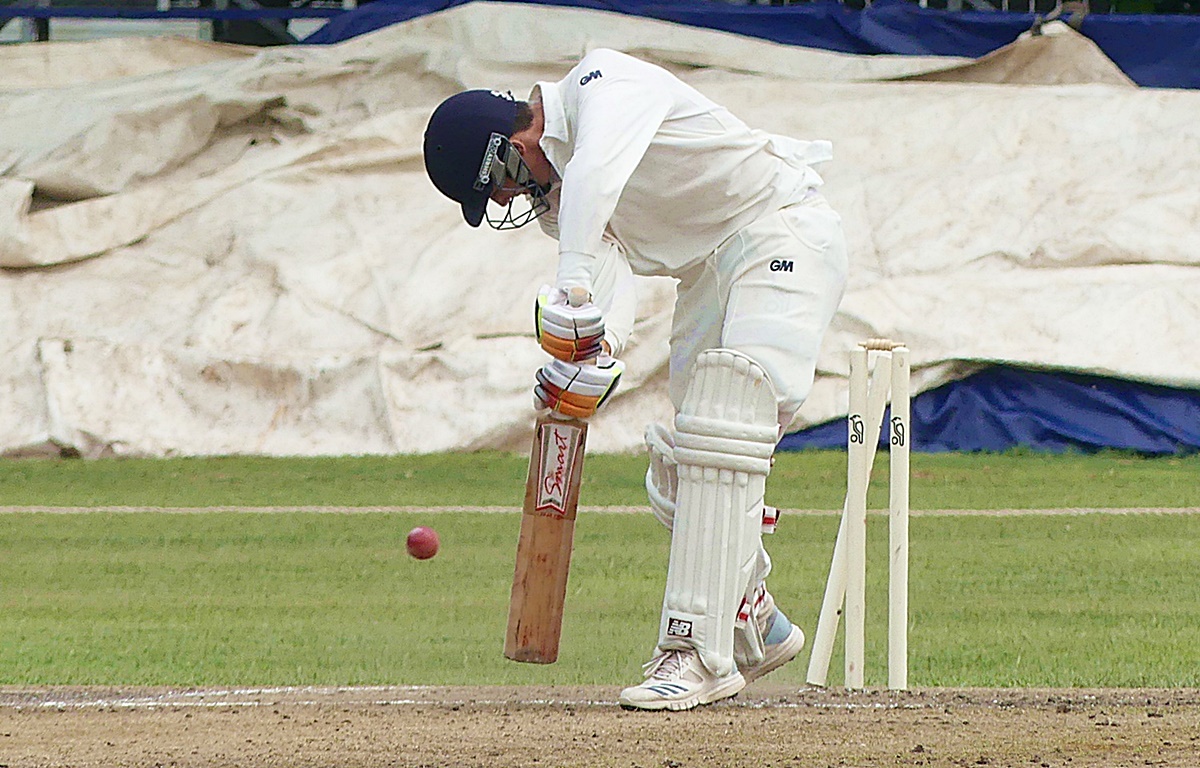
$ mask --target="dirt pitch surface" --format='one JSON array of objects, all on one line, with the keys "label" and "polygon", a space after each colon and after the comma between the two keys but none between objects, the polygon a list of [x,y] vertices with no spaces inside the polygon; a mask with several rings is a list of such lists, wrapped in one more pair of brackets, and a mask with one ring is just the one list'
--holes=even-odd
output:
[{"label": "dirt pitch surface", "polygon": [[615,705],[616,688],[374,687],[338,688],[208,689],[0,688],[0,766],[93,766],[384,767],[563,766],[665,768],[712,766],[1000,766],[1163,766],[1189,768],[1200,766],[1200,690],[919,690],[901,693],[782,688],[764,681],[749,687],[735,699],[684,713],[625,712]]}]

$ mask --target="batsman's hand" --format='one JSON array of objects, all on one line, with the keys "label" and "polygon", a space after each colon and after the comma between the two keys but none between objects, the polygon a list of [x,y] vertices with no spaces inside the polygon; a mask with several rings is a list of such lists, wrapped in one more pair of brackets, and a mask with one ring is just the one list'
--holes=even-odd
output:
[{"label": "batsman's hand", "polygon": [[535,408],[548,408],[563,415],[578,418],[590,418],[616,389],[624,369],[624,364],[619,360],[602,353],[594,363],[576,363],[554,359],[537,371],[534,392]]},{"label": "batsman's hand", "polygon": [[572,289],[580,292],[573,303],[564,290],[545,285],[540,289],[535,305],[535,326],[538,341],[544,350],[556,359],[577,363],[599,357],[603,350],[602,345],[605,329],[602,313],[582,289]]}]

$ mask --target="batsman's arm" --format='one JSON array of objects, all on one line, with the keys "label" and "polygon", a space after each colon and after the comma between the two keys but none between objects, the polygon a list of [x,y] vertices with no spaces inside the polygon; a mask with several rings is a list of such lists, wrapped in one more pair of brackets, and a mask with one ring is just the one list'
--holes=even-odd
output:
[{"label": "batsman's arm", "polygon": [[605,351],[615,357],[620,357],[632,334],[636,318],[637,300],[637,286],[632,271],[621,246],[606,239],[604,252],[597,263],[592,284],[592,300],[601,310],[604,320],[604,333]]}]

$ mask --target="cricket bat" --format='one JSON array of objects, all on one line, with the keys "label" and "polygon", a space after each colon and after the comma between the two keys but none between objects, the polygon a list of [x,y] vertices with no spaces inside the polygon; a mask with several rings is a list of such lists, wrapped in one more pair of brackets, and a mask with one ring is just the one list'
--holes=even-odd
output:
[{"label": "cricket bat", "polygon": [[538,416],[530,458],[510,602],[504,656],[519,662],[550,664],[557,659],[588,425],[585,421],[548,413]]}]

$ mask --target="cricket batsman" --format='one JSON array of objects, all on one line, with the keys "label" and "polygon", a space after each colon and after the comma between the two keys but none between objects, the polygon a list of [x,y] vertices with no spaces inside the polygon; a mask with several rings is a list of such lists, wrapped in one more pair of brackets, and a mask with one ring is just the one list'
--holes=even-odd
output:
[{"label": "cricket batsman", "polygon": [[[820,193],[822,180],[812,166],[833,157],[830,142],[798,140],[757,130],[661,68],[612,50],[599,49],[587,54],[560,82],[538,82],[525,102],[496,91],[469,90],[447,98],[431,115],[424,138],[425,167],[436,188],[460,205],[466,223],[510,230],[535,220],[559,245],[557,273],[536,299],[537,336],[551,359],[535,376],[535,403],[574,417],[590,417],[612,392],[625,366],[618,360],[632,330],[635,310],[634,274],[674,277],[678,283],[670,343],[669,388],[676,415],[672,425],[650,424],[645,432],[650,459],[646,482],[652,510],[672,534],[658,637],[642,683],[623,689],[618,700],[624,709],[685,710],[735,695],[748,683],[791,661],[804,646],[804,633],[777,607],[765,583],[772,566],[761,537],[774,526],[775,510],[764,505],[764,492],[777,442],[810,392],[821,341],[844,292],[848,255],[839,217]],[[568,302],[583,290],[588,300]]]}]

